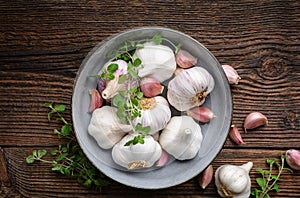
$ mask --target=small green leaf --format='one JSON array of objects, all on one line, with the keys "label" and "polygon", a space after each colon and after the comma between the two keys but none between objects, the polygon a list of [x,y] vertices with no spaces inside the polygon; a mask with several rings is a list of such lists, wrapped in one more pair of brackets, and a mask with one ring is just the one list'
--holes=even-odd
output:
[{"label": "small green leaf", "polygon": [[68,154],[69,153],[64,153],[60,155],[56,158],[56,161],[60,161],[65,158]]},{"label": "small green leaf", "polygon": [[273,189],[277,192],[279,191],[279,187],[277,183],[274,183]]},{"label": "small green leaf", "polygon": [[136,67],[140,66],[142,62],[141,59],[137,58],[136,58],[133,63],[134,66]]},{"label": "small green leaf", "polygon": [[159,34],[155,34],[152,39],[152,42],[158,45],[159,44],[161,44],[162,40],[162,36]]},{"label": "small green leaf", "polygon": [[270,165],[275,163],[276,161],[273,159],[267,159],[266,162],[267,164],[271,164]]},{"label": "small green leaf", "polygon": [[128,71],[129,75],[130,74],[133,79],[137,79],[138,78],[138,74],[133,70],[131,69],[129,70]]},{"label": "small green leaf", "polygon": [[263,189],[264,188],[266,184],[266,180],[263,178],[256,178],[256,181],[261,188]]},{"label": "small green leaf", "polygon": [[64,111],[65,109],[65,105],[59,105],[54,108],[56,111]]},{"label": "small green leaf", "polygon": [[50,154],[52,155],[56,155],[58,152],[58,150],[56,149],[52,149],[54,150],[51,150]]},{"label": "small green leaf", "polygon": [[142,44],[136,44],[136,48],[139,49],[145,48],[144,47],[144,45]]},{"label": "small green leaf", "polygon": [[138,99],[144,98],[143,97],[143,92],[137,92],[136,95]]},{"label": "small green leaf", "polygon": [[70,135],[71,131],[72,131],[72,127],[68,124],[64,124],[66,125],[63,125],[61,129],[61,133],[63,136],[67,136]]},{"label": "small green leaf", "polygon": [[106,78],[109,80],[113,80],[115,77],[113,73],[108,73],[107,75],[106,73]]},{"label": "small green leaf", "polygon": [[45,150],[38,150],[38,153],[37,151],[38,158],[41,158],[47,154],[47,151]]},{"label": "small green leaf", "polygon": [[118,68],[118,64],[114,63],[110,64],[107,68],[107,71],[110,73],[114,73]]},{"label": "small green leaf", "polygon": [[112,103],[114,106],[119,107],[123,107],[125,104],[125,98],[122,96],[118,94],[119,95],[114,96]]},{"label": "small green leaf", "polygon": [[122,84],[125,83],[125,82],[127,78],[127,76],[125,75],[120,75],[118,80],[118,84]]},{"label": "small green leaf", "polygon": [[34,162],[35,160],[34,156],[32,155],[30,155],[26,157],[26,162],[29,164]]},{"label": "small green leaf", "polygon": [[49,108],[52,107],[53,103],[54,102],[50,103],[44,103],[44,106]]}]

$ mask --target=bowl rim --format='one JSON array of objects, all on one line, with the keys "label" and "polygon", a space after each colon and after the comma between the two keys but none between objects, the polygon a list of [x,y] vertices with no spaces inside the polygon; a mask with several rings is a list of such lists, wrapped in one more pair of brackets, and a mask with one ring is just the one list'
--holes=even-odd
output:
[{"label": "bowl rim", "polygon": [[[180,31],[173,29],[164,27],[156,26],[141,26],[143,27],[130,28],[113,34],[107,37],[101,41],[96,45],[87,53],[80,66],[76,73],[76,77],[74,79],[71,103],[72,121],[74,122],[75,118],[74,111],[74,104],[75,98],[74,94],[76,90],[76,86],[80,75],[91,55],[94,54],[97,49],[108,41],[112,39],[121,35],[136,31],[143,30],[170,31],[177,34],[188,37],[194,42],[199,45],[206,50],[206,51],[213,59],[218,65],[218,69],[223,77],[223,81],[228,99],[225,104],[227,105],[229,123],[225,126],[224,131],[224,138],[217,146],[216,153],[215,151],[211,161],[212,162],[206,163],[205,167],[209,166],[215,159],[222,150],[226,141],[230,128],[232,120],[233,109],[231,89],[229,84],[225,73],[216,57],[201,43],[192,37]],[[102,173],[111,179],[127,186],[142,189],[163,189],[178,185],[183,183],[193,178],[198,175],[201,171],[193,173],[190,178],[181,180],[173,181],[172,184],[166,185],[165,184],[154,186],[149,187],[141,185],[131,184],[127,181],[119,180],[106,172],[101,170],[96,163],[94,156],[90,156],[89,152],[86,147],[83,143],[79,138],[77,131],[76,133],[75,123],[73,123],[74,131],[77,141],[83,152],[91,163]],[[109,167],[105,164],[102,165],[106,166],[111,169],[115,168]]]}]

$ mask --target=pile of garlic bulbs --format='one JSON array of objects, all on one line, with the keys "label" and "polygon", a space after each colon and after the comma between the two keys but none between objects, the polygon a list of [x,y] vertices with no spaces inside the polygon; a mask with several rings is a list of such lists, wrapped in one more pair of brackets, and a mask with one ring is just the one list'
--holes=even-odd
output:
[{"label": "pile of garlic bulbs", "polygon": [[[126,89],[127,80],[122,84],[118,84],[118,78],[122,75],[127,75],[126,61],[120,60],[111,61],[104,65],[103,68],[112,63],[120,65],[119,69],[114,73],[115,77],[113,80],[106,80],[105,84],[102,79],[101,86],[98,86],[99,95],[92,94],[105,100],[107,104],[102,107],[96,104],[91,104],[95,109],[92,110],[92,117],[88,128],[88,132],[102,149],[112,149],[112,158],[115,163],[128,170],[132,170],[151,167],[156,165],[161,167],[167,163],[169,154],[178,160],[186,160],[193,159],[201,148],[201,144],[203,139],[201,128],[197,119],[186,114],[186,112],[203,104],[205,99],[214,88],[214,80],[210,73],[202,67],[196,66],[197,59],[187,51],[181,49],[176,55],[171,48],[166,45],[149,43],[144,43],[143,48],[137,48],[134,53],[133,57],[141,60],[143,67],[138,70],[139,81],[135,82],[135,86],[141,88],[144,96],[139,102],[141,107],[141,115],[130,122],[125,122],[119,119],[117,115],[117,108],[109,105],[112,98],[119,93],[122,89]],[[144,137],[143,143],[125,145],[127,141],[134,138],[133,129],[139,122],[144,127],[149,126],[151,129],[148,134]],[[174,116],[171,112],[171,106],[181,113],[181,116]],[[164,88],[163,83],[168,82],[166,94],[166,98],[162,94]],[[180,72],[177,71],[175,76],[175,70],[180,67]],[[92,101],[98,101],[95,97]]]}]

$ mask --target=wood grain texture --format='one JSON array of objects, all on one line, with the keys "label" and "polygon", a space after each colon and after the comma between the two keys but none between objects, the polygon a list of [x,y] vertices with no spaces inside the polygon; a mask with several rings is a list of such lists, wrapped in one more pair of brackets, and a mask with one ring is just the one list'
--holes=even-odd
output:
[{"label": "wood grain texture", "polygon": [[[0,196],[15,197],[172,197],[217,197],[216,188],[211,183],[205,191],[199,188],[195,177],[183,184],[171,188],[154,191],[135,189],[114,182],[108,187],[103,188],[102,192],[88,190],[78,185],[74,179],[61,176],[50,171],[49,167],[44,164],[27,165],[23,159],[34,149],[56,147],[58,140],[52,129],[59,127],[57,123],[47,122],[47,110],[42,103],[53,101],[67,105],[66,118],[71,122],[71,101],[74,78],[83,59],[94,46],[111,35],[131,28],[143,26],[160,26],[172,28],[190,35],[206,46],[214,54],[221,64],[230,64],[236,69],[242,78],[239,84],[231,87],[233,102],[233,114],[232,123],[238,127],[246,144],[237,146],[228,138],[222,151],[212,164],[216,168],[225,163],[234,163],[238,164],[250,161],[254,161],[254,168],[251,172],[252,183],[255,187],[254,179],[258,176],[254,169],[258,167],[265,167],[265,157],[277,157],[289,148],[300,149],[300,40],[300,2],[293,0],[283,1],[279,0],[207,1],[186,1],[182,0],[176,1],[117,1],[61,0],[27,1],[17,0],[15,1],[0,1],[0,144],[6,157],[8,174],[12,187],[1,185]],[[300,197],[300,177],[299,172],[284,175],[280,184],[281,192],[272,194],[272,197]],[[246,115],[253,111],[260,111],[269,118],[269,125],[243,133],[243,123]],[[5,180],[2,175],[1,184]]]}]

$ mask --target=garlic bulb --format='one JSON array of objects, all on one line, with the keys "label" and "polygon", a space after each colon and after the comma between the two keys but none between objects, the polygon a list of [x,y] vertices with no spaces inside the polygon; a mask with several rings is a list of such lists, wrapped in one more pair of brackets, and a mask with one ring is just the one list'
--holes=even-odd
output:
[{"label": "garlic bulb", "polygon": [[132,130],[132,127],[129,125],[122,124],[120,120],[116,115],[117,109],[113,107],[109,106],[104,106],[102,107],[97,109],[93,111],[92,117],[88,127],[88,132],[97,142],[100,147],[104,149],[108,149],[113,147],[117,142],[119,142],[126,133]]},{"label": "garlic bulb", "polygon": [[126,142],[127,142],[132,139],[133,139],[134,135],[128,134],[118,143],[113,147],[112,153],[112,157],[115,163],[130,170],[145,168],[151,167],[160,157],[162,153],[162,151],[161,147],[158,142],[154,140],[152,136],[145,136],[144,140],[144,144],[138,144],[127,146],[125,146]]},{"label": "garlic bulb", "polygon": [[249,197],[250,196],[251,186],[251,182],[250,178],[249,173],[253,165],[252,161],[247,163],[240,166],[232,165],[223,165],[218,168],[215,173],[215,183],[217,187],[219,195],[222,197],[243,198]]},{"label": "garlic bulb", "polygon": [[176,68],[175,54],[174,53],[170,48],[164,45],[157,45],[153,43],[149,42],[145,43],[143,48],[140,48],[135,51],[134,58],[140,58],[144,67],[140,69],[139,68],[138,75],[142,78],[148,76],[148,77],[152,77],[156,79],[161,82],[162,82],[170,78],[173,74]]},{"label": "garlic bulb", "polygon": [[213,90],[214,86],[214,80],[208,71],[201,67],[194,67],[192,68],[183,70],[169,82],[168,87],[167,97],[170,104],[180,111],[185,111],[192,108],[200,105],[204,102],[207,95]]},{"label": "garlic bulb", "polygon": [[133,120],[133,124],[136,125],[137,123],[141,123],[143,127],[147,126],[150,126],[151,128],[150,132],[147,134],[154,134],[164,128],[165,128],[171,117],[171,113],[168,102],[167,101],[164,97],[160,96],[155,96],[157,97],[149,98],[142,98],[140,101],[141,106],[142,110],[141,111],[141,117],[138,117]]},{"label": "garlic bulb", "polygon": [[195,157],[199,150],[201,146],[202,140],[203,138],[200,126],[191,117],[187,116],[173,116],[167,125],[162,132],[159,138],[159,141],[163,149],[168,153],[175,157],[176,159],[181,160],[191,159]]}]

